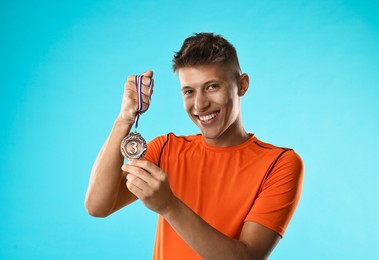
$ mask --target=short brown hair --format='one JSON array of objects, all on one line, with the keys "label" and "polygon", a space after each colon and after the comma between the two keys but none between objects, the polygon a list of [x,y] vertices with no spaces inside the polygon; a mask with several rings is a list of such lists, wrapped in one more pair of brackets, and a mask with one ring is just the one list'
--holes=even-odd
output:
[{"label": "short brown hair", "polygon": [[236,51],[233,45],[220,35],[216,35],[212,33],[196,33],[192,36],[191,36],[184,40],[183,44],[180,50],[175,53],[173,60],[173,71],[175,72],[182,67],[191,66],[206,65],[210,64],[231,65],[235,68],[239,75],[241,71]]}]

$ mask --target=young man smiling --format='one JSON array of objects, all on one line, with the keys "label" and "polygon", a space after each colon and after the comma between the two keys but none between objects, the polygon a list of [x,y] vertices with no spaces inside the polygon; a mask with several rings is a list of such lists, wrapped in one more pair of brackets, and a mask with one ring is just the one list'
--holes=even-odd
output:
[{"label": "young man smiling", "polygon": [[[93,166],[85,203],[88,213],[103,218],[138,199],[142,200],[145,206],[159,214],[153,259],[266,259],[283,235],[300,198],[303,174],[302,160],[293,150],[274,146],[260,141],[256,136],[245,131],[242,123],[240,107],[241,98],[249,88],[249,76],[241,72],[236,52],[233,46],[221,36],[208,33],[200,33],[185,39],[182,48],[175,54],[173,69],[178,73],[185,109],[191,119],[198,127],[201,134],[189,136],[177,136],[171,133],[154,139],[149,143],[147,153],[143,160],[131,160],[123,166],[123,158],[120,153],[120,142],[129,132],[134,122],[137,111],[137,95],[133,76],[129,77],[125,85],[123,100],[120,113],[108,138],[102,148]],[[153,75],[152,70],[143,74],[143,109],[148,108],[147,87]]]},{"label": "young man smiling", "polygon": [[212,64],[207,65],[187,66],[178,68],[178,76],[182,86],[182,90],[184,105],[186,111],[191,119],[199,128],[206,143],[213,146],[224,147],[237,145],[242,143],[250,138],[243,128],[240,112],[240,98],[247,91],[249,84],[249,79],[247,74],[238,75],[226,65]]}]

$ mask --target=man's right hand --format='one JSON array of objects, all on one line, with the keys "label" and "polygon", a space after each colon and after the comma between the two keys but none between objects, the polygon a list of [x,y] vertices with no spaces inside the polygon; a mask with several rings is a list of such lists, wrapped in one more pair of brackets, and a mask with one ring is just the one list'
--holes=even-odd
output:
[{"label": "man's right hand", "polygon": [[[121,122],[131,127],[134,124],[138,109],[138,102],[137,98],[138,96],[136,87],[136,83],[135,74],[128,77],[127,81],[124,86],[124,91],[122,103],[120,111],[118,118]],[[149,103],[148,87],[151,80],[153,76],[153,71],[149,70],[143,73],[142,84],[143,84],[142,91],[143,95],[142,96],[142,110],[148,109]],[[152,95],[152,90],[151,93]]]},{"label": "man's right hand", "polygon": [[[123,98],[120,112],[108,137],[100,151],[92,168],[91,175],[85,199],[85,207],[90,215],[98,217],[105,217],[117,210],[135,201],[138,198],[125,187],[126,173],[122,173],[121,169],[124,159],[120,151],[120,145],[123,138],[127,135],[134,124],[138,109],[137,94],[135,76],[129,76],[124,88]],[[143,94],[142,96],[143,110],[147,109],[149,104],[148,87],[153,75],[152,71],[143,72],[142,84],[143,84],[142,90]]]}]

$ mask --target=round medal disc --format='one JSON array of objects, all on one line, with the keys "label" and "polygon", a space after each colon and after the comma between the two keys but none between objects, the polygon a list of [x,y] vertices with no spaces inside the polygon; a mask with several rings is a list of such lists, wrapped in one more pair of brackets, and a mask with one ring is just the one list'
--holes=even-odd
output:
[{"label": "round medal disc", "polygon": [[122,140],[121,145],[121,152],[124,157],[128,159],[141,159],[146,154],[147,148],[147,144],[145,140],[140,134],[136,132],[132,132]]}]

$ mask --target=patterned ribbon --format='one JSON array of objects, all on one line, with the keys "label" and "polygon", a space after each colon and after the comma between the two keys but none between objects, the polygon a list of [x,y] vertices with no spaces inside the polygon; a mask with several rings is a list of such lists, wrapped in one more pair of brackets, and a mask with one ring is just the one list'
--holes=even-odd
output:
[{"label": "patterned ribbon", "polygon": [[143,86],[142,82],[143,76],[141,75],[137,75],[136,77],[135,75],[135,80],[137,93],[138,107],[135,122],[135,129],[139,128],[138,127],[138,123],[140,115],[145,112],[148,108],[150,104],[152,91],[153,90],[154,82],[154,81],[151,77],[148,87],[148,104],[146,108],[146,109],[143,110],[143,101],[142,96],[143,96],[142,92]]}]

